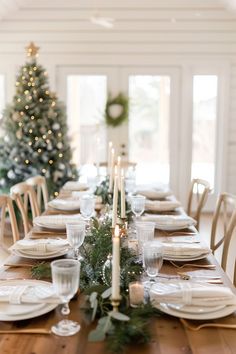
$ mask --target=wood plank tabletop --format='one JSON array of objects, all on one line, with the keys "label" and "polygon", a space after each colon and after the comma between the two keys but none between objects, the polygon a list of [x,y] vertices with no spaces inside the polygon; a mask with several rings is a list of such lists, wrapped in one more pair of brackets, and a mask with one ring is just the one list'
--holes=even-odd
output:
[{"label": "wood plank tabletop", "polygon": [[[80,309],[80,305],[83,300],[82,294],[70,302],[71,313],[69,318],[81,323],[81,329],[79,333],[70,337],[59,337],[52,334],[1,334],[2,330],[16,329],[25,328],[23,329],[42,328],[50,330],[51,326],[61,319],[60,306],[46,315],[40,316],[29,320],[9,322],[0,321],[0,354],[104,354],[106,351],[105,347],[106,343],[102,342],[91,343],[87,341],[87,337],[94,324],[91,325],[85,315]],[[148,345],[134,345],[130,346],[126,349],[125,354],[228,354],[236,353],[236,333],[235,329],[210,328],[205,328],[196,332],[185,328],[178,318],[164,314],[150,321],[153,337]],[[29,265],[37,263],[37,261],[10,255],[5,263],[11,266],[0,268],[0,280],[9,279],[31,279],[30,269]],[[194,274],[203,274],[220,275],[224,284],[228,286],[235,292],[235,288],[218,264],[213,255],[210,255],[205,259],[194,261],[194,264],[216,264],[215,269],[208,269],[196,268],[189,266],[180,270],[185,272],[194,271]],[[161,270],[161,274],[177,275],[179,269],[175,267],[169,262],[165,261]],[[236,324],[236,313],[231,315],[211,322],[231,324]],[[168,233],[158,232],[157,237],[169,235]],[[33,228],[28,237],[32,237],[37,228]],[[190,321],[195,325],[204,321]],[[49,209],[46,214],[52,213]]]}]

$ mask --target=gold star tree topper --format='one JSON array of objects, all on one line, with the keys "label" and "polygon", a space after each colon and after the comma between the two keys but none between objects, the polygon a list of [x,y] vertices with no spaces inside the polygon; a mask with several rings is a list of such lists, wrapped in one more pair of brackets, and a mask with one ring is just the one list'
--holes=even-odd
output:
[{"label": "gold star tree topper", "polygon": [[27,56],[30,57],[37,57],[38,55],[39,47],[37,47],[33,42],[29,42],[31,43],[26,47],[27,52]]}]

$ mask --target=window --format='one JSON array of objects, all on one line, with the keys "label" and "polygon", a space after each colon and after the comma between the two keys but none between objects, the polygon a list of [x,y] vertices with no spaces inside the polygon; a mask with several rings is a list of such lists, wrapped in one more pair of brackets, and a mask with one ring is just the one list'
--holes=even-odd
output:
[{"label": "window", "polygon": [[214,187],[215,167],[216,132],[217,122],[217,102],[218,80],[217,75],[195,75],[193,79],[193,121],[192,144],[192,159],[191,178],[199,178],[206,179],[210,184],[212,188]]},{"label": "window", "polygon": [[78,165],[95,164],[105,159],[106,139],[106,130],[104,122],[104,109],[107,97],[107,77],[104,75],[69,75],[67,78],[67,97],[68,123],[69,133],[73,150],[73,162]]},{"label": "window", "polygon": [[144,75],[136,75],[134,76],[129,76],[129,93],[130,101],[129,124],[129,159],[137,163],[137,182],[142,181],[146,182],[159,181],[165,183],[169,183],[169,126],[170,92],[170,76]]},{"label": "window", "polygon": [[5,79],[4,75],[0,75],[0,120],[2,117],[3,111],[5,107]]}]

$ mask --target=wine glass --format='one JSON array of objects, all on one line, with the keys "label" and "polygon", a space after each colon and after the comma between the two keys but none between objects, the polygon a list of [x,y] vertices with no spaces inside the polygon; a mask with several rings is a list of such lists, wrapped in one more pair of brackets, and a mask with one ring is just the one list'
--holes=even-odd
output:
[{"label": "wine glass", "polygon": [[[76,293],[78,289],[79,285],[80,269],[80,262],[74,260],[66,259],[61,260],[56,260],[51,263],[52,276],[53,286],[62,303],[62,307],[61,311],[62,315],[69,315],[70,313],[69,305],[68,304],[71,299]],[[61,336],[70,336],[76,334],[80,329],[80,325],[76,322],[66,319],[64,319],[57,323],[58,324],[53,325],[51,329],[54,334]]]},{"label": "wine glass", "polygon": [[154,282],[155,278],[158,274],[160,269],[161,269],[163,262],[163,247],[161,243],[156,241],[147,241],[147,242],[143,244],[143,264],[147,274],[150,280],[150,287],[153,281]]},{"label": "wine glass", "polygon": [[84,219],[89,220],[92,216],[94,214],[95,206],[95,198],[93,195],[85,194],[80,199],[80,211]]},{"label": "wine glass", "polygon": [[144,211],[145,207],[145,203],[146,197],[144,196],[138,195],[136,196],[132,196],[131,199],[131,209],[134,214],[135,214],[136,218],[140,217]]},{"label": "wine glass", "polygon": [[86,224],[85,222],[81,220],[80,222],[72,223],[67,223],[66,226],[67,240],[71,247],[73,247],[74,251],[74,258],[78,260],[81,260],[82,258],[79,254],[79,249],[82,244],[83,244],[85,236],[85,228]]},{"label": "wine glass", "polygon": [[[141,216],[144,211],[145,207],[145,203],[146,197],[144,196],[139,195],[135,196],[131,196],[130,200],[131,204],[131,208],[132,212],[135,214],[136,222],[140,216]],[[137,233],[136,229],[137,228],[133,225],[130,226],[131,234],[135,234]]]},{"label": "wine glass", "polygon": [[138,244],[139,254],[142,254],[143,252],[143,245],[145,242],[154,240],[155,228],[155,223],[153,222],[136,222],[136,228]]}]

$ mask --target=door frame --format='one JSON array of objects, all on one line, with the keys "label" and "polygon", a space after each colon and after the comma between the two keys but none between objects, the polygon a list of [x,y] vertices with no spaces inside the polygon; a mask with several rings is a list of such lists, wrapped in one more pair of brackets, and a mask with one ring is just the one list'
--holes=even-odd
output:
[{"label": "door frame", "polygon": [[[180,141],[179,137],[180,119],[180,86],[181,68],[178,66],[158,66],[153,66],[145,67],[137,66],[127,67],[120,69],[121,85],[121,90],[128,95],[128,77],[132,75],[150,75],[169,76],[171,84],[170,99],[170,122],[169,139],[170,145],[169,149],[170,177],[169,183],[171,188],[176,196],[179,197],[179,177],[177,172],[180,158],[179,149]],[[129,128],[127,123],[126,128],[126,133],[127,147],[128,145],[128,130]],[[129,146],[127,150],[129,151]]]}]

